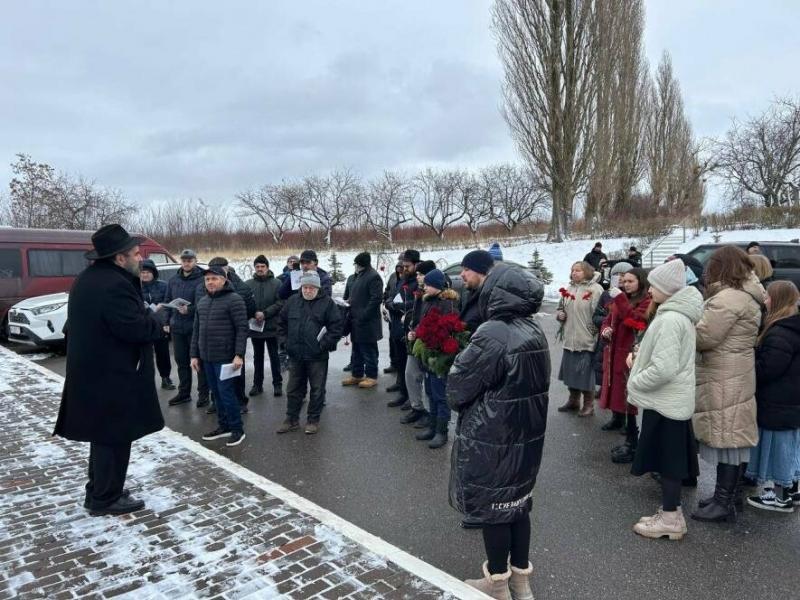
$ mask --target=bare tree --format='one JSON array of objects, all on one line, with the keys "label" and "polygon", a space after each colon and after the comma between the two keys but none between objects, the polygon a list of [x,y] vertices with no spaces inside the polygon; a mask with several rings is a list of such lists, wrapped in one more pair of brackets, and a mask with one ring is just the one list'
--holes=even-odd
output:
[{"label": "bare tree", "polygon": [[447,228],[461,220],[466,215],[463,203],[459,203],[458,172],[448,171],[435,171],[429,168],[413,177],[412,184],[414,195],[414,199],[411,206],[413,216],[418,222],[435,233],[439,239],[444,239],[444,235]]},{"label": "bare tree", "polygon": [[393,246],[395,229],[412,220],[411,206],[412,188],[407,179],[401,174],[388,171],[384,171],[381,177],[369,181],[361,198],[359,214],[363,216],[364,220],[389,247]]},{"label": "bare tree", "polygon": [[740,200],[755,196],[767,207],[775,207],[792,201],[797,195],[796,189],[800,183],[800,101],[788,98],[776,99],[765,112],[742,123],[734,119],[724,139],[716,143],[715,156],[720,175],[725,179],[734,197]]},{"label": "bare tree", "polygon": [[283,182],[277,185],[267,184],[256,190],[247,190],[236,195],[239,217],[256,219],[269,234],[275,244],[280,244],[285,234],[294,228],[296,223],[296,216],[302,195],[302,188],[299,184]]},{"label": "bare tree", "polygon": [[472,173],[464,171],[453,173],[456,184],[455,189],[456,193],[455,198],[456,205],[463,211],[463,221],[467,226],[474,240],[476,241],[480,227],[491,221],[493,214],[492,207],[486,194],[486,190]]},{"label": "bare tree", "polygon": [[335,171],[327,176],[307,176],[302,181],[302,195],[298,206],[296,216],[301,227],[309,222],[316,224],[324,230],[326,247],[330,248],[332,244],[332,235],[335,230],[344,226],[352,216],[358,205],[358,197],[362,192],[360,183],[357,176],[348,169]]},{"label": "bare tree", "polygon": [[492,219],[504,226],[508,232],[512,233],[519,224],[529,221],[540,212],[549,208],[548,194],[543,189],[541,183],[529,171],[510,164],[500,164],[484,168],[480,173],[480,182],[483,189],[483,193],[491,209]]},{"label": "bare tree", "polygon": [[552,198],[552,212],[549,240],[560,241],[569,233],[575,197],[584,189],[590,166],[593,146],[594,107],[593,62],[594,3],[581,0],[496,0],[493,11],[494,27],[498,41],[498,51],[505,70],[504,94],[505,98],[504,115],[517,145],[533,171],[539,173]]}]

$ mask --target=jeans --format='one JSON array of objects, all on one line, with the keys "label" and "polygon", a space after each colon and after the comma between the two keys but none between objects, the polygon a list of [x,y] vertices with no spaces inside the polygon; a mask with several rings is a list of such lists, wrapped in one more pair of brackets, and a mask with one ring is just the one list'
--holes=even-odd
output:
[{"label": "jeans", "polygon": [[171,374],[171,362],[169,346],[169,339],[164,339],[154,342],[154,347],[156,364],[159,375],[163,378],[169,378]]},{"label": "jeans", "polygon": [[327,374],[328,370],[328,357],[320,360],[305,361],[290,359],[289,366],[289,380],[287,390],[287,417],[289,421],[295,423],[299,421],[301,409],[309,386],[310,386],[309,401],[307,412],[307,423],[318,423],[325,403]]},{"label": "jeans", "polygon": [[352,373],[353,377],[361,378],[365,376],[376,380],[378,376],[378,366],[379,354],[377,342],[364,343],[358,342],[352,342]]},{"label": "jeans", "polygon": [[233,380],[234,381],[235,395],[239,402],[246,405],[249,399],[245,392],[246,370],[246,362],[243,356],[243,359],[241,371],[241,375]]},{"label": "jeans", "polygon": [[[179,385],[178,388],[180,397],[187,397],[191,396],[192,381],[192,370],[190,366],[190,358],[191,335],[177,334],[172,334],[174,358],[178,368]],[[198,384],[198,393],[200,398],[207,398],[209,393],[209,386],[206,380],[206,374],[202,368],[197,374]]]},{"label": "jeans", "polygon": [[425,390],[429,398],[431,416],[448,421],[450,420],[451,412],[446,400],[446,393],[447,377],[439,377],[429,372],[425,372]]},{"label": "jeans", "polygon": [[88,470],[88,481],[85,487],[90,509],[102,509],[112,504],[121,497],[124,487],[130,455],[131,443],[109,445],[91,442],[90,447],[90,452]]},{"label": "jeans", "polygon": [[425,387],[424,380],[425,378],[418,359],[415,357],[408,357],[405,370],[404,378],[408,396],[412,409],[424,412],[425,408],[423,401],[423,390]]},{"label": "jeans", "polygon": [[282,377],[277,338],[251,338],[251,342],[253,347],[254,363],[253,387],[263,388],[264,374],[265,344],[269,357],[273,387],[282,385],[283,381]]},{"label": "jeans", "polygon": [[223,363],[210,363],[204,362],[203,365],[210,390],[214,397],[216,403],[219,428],[225,431],[242,432],[243,427],[238,399],[236,393],[237,377],[224,380],[219,379]]}]

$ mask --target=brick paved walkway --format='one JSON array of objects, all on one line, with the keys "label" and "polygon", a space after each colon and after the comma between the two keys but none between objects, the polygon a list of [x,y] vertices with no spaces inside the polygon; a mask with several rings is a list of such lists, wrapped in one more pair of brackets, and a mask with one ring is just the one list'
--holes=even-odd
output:
[{"label": "brick paved walkway", "polygon": [[444,573],[175,432],[165,431],[134,443],[127,485],[148,503],[146,510],[122,517],[90,517],[82,507],[88,446],[50,437],[61,393],[61,378],[0,347],[0,598],[44,598],[53,599],[126,597],[133,598],[486,598]]}]

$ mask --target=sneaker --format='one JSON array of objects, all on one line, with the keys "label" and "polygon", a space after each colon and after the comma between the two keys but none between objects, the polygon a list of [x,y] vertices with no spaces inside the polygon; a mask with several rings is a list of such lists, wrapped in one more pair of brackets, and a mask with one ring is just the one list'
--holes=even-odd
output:
[{"label": "sneaker", "polygon": [[168,406],[175,406],[191,402],[192,398],[189,396],[181,396],[180,394],[175,396],[168,401]]},{"label": "sneaker", "polygon": [[206,414],[215,414],[217,411],[216,405],[215,404],[211,404],[206,410]]},{"label": "sneaker", "polygon": [[248,394],[248,396],[252,397],[260,395],[264,392],[262,386],[256,386],[254,385],[250,390]]},{"label": "sneaker", "polygon": [[274,397],[278,397],[282,396],[283,392],[282,388],[282,384],[276,384],[278,385],[274,385],[273,389]]},{"label": "sneaker", "polygon": [[766,490],[759,496],[754,496],[748,497],[747,502],[750,506],[765,510],[787,513],[791,513],[794,511],[793,500],[789,494],[782,498],[777,496],[772,488]]},{"label": "sneaker", "polygon": [[342,386],[355,386],[360,384],[366,378],[362,377],[351,376],[342,380]]},{"label": "sneaker", "polygon": [[293,431],[299,430],[299,424],[297,421],[293,421],[285,420],[279,427],[276,431],[276,433],[281,434]]},{"label": "sneaker", "polygon": [[240,445],[246,438],[246,434],[243,432],[234,432],[230,434],[230,438],[228,442],[226,442],[226,447],[231,447]]},{"label": "sneaker", "polygon": [[163,377],[162,380],[161,384],[161,388],[167,390],[175,390],[176,388],[175,384],[172,381],[169,377]]},{"label": "sneaker", "polygon": [[312,422],[306,424],[305,431],[304,429],[305,434],[312,435],[318,433],[319,429],[319,427],[318,423]]},{"label": "sneaker", "polygon": [[798,486],[798,482],[794,482],[794,484],[790,491],[791,498],[794,506],[800,506],[800,490]]},{"label": "sneaker", "polygon": [[223,430],[222,428],[218,428],[202,436],[203,441],[212,441],[218,439],[231,437],[231,432],[227,430]]},{"label": "sneaker", "polygon": [[372,378],[366,377],[357,386],[362,389],[368,389],[376,387],[378,385],[378,381]]}]

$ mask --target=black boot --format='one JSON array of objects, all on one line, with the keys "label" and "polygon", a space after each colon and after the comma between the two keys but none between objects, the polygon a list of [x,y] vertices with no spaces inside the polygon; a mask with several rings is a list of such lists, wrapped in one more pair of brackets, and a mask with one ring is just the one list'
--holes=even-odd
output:
[{"label": "black boot", "polygon": [[[734,492],[734,504],[737,510],[742,510],[744,507],[744,488],[747,484],[746,478],[743,477],[747,467],[747,463],[742,463],[739,467],[739,474]],[[712,496],[701,500],[697,503],[699,508],[703,508],[711,504],[714,499],[714,494]],[[696,486],[696,477],[695,479],[695,488]]]},{"label": "black boot", "polygon": [[445,446],[448,440],[448,433],[449,419],[441,418],[437,418],[435,435],[428,444],[428,447],[432,449],[437,449]]},{"label": "black boot", "polygon": [[734,495],[740,471],[740,465],[732,465],[720,463],[717,466],[717,477],[714,495],[710,503],[697,509],[690,517],[695,520],[713,522],[736,520],[736,509],[734,503]]},{"label": "black boot", "polygon": [[622,413],[613,412],[612,417],[608,422],[601,427],[601,430],[606,431],[611,431],[618,430],[623,428],[625,424],[625,415]]},{"label": "black boot", "polygon": [[620,446],[614,448],[611,453],[612,462],[619,464],[627,464],[633,462],[638,444],[638,440],[639,432],[636,417],[632,415],[627,415],[627,422],[625,423],[626,431],[626,441]]},{"label": "black boot", "polygon": [[343,369],[344,372],[348,372],[352,371],[352,364],[347,364]]},{"label": "black boot", "polygon": [[415,434],[415,439],[422,441],[426,441],[431,440],[435,437],[437,432],[436,427],[437,424],[436,419],[433,415],[429,415],[427,428]]},{"label": "black boot", "polygon": [[409,424],[414,423],[418,421],[427,415],[427,412],[423,410],[413,409],[400,420],[401,424]]},{"label": "black boot", "polygon": [[408,400],[406,397],[400,396],[400,397],[387,403],[387,407],[394,408],[399,407],[404,405]]},{"label": "black boot", "polygon": [[414,429],[428,429],[431,425],[431,420],[434,419],[427,411],[423,411],[424,413],[423,417],[418,420],[413,426]]}]

